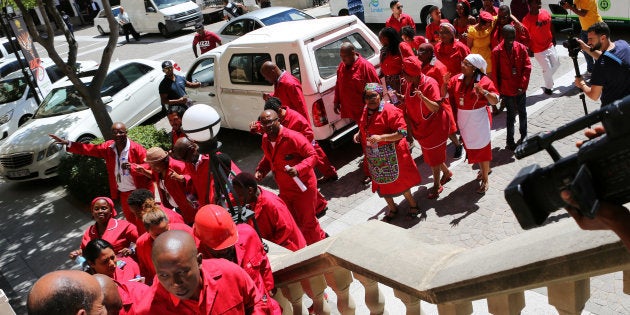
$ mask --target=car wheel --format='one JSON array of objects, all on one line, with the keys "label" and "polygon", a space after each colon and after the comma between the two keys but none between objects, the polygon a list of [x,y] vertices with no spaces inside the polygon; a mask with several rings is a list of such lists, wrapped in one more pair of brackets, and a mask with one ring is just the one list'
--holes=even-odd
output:
[{"label": "car wheel", "polygon": [[171,35],[170,34],[168,30],[164,24],[159,24],[158,27],[160,34],[166,38],[167,38]]},{"label": "car wheel", "polygon": [[338,14],[338,16],[348,16],[349,14],[349,10],[347,9],[341,9]]},{"label": "car wheel", "polygon": [[104,35],[106,34],[100,25],[96,27],[98,28],[97,29],[100,35]]},{"label": "car wheel", "polygon": [[77,142],[84,143],[89,143],[93,140],[97,138],[91,135],[83,135],[77,139]]},{"label": "car wheel", "polygon": [[29,120],[32,116],[31,114],[27,114],[23,116],[19,119],[18,123],[18,127],[20,127]]}]

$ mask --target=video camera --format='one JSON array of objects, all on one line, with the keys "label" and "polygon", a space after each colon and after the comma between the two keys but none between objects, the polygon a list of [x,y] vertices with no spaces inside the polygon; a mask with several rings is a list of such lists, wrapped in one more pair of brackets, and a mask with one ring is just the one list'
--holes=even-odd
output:
[{"label": "video camera", "polygon": [[[627,96],[585,116],[568,123],[552,131],[539,133],[525,139],[523,143],[516,148],[515,157],[520,159],[544,150],[548,151],[555,163],[544,167],[534,164],[521,169],[505,190],[504,195],[522,228],[528,229],[541,225],[551,213],[566,205],[560,196],[560,191],[568,189],[579,206],[581,215],[591,218],[595,216],[602,200],[618,204],[623,204],[630,201],[630,96]],[[575,133],[591,125],[600,122],[604,125],[606,134],[586,142],[579,148],[578,152],[562,158],[552,145],[554,141]]]},{"label": "video camera", "polygon": [[573,0],[561,0],[559,3],[560,6],[563,6],[568,3],[569,5],[573,5],[573,3],[574,5]]},{"label": "video camera", "polygon": [[[576,59],[581,49],[580,45],[577,41],[578,38],[574,32],[573,25],[571,22],[571,28],[564,29],[559,32],[567,35],[568,39],[563,43],[563,47],[567,48],[570,57]],[[567,3],[573,6],[573,0],[563,0],[556,4],[549,4],[549,7],[553,15],[565,15],[565,21],[568,21],[568,11],[562,6]]]}]

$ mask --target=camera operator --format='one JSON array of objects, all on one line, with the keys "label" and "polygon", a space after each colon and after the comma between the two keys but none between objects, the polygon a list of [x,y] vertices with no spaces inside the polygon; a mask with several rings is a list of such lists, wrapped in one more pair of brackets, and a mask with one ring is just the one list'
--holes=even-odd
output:
[{"label": "camera operator", "polygon": [[[573,199],[568,189],[561,192],[561,198],[568,204],[565,208],[574,219],[580,228],[587,230],[611,230],[619,236],[626,249],[630,251],[630,211],[623,206],[603,201],[600,206],[596,215],[593,219],[581,215],[577,204]],[[593,129],[587,129],[585,135],[590,139],[597,137],[606,132],[602,126],[597,126]],[[578,140],[577,146],[580,147],[583,142]]]},{"label": "camera operator", "polygon": [[[580,39],[583,41],[587,41],[587,29],[596,23],[603,21],[597,9],[597,4],[595,0],[563,0],[559,2],[564,8],[573,11],[577,15],[581,26]],[[584,56],[587,63],[587,73],[591,74],[593,72],[594,58],[584,51]]]},{"label": "camera operator", "polygon": [[603,106],[623,97],[630,94],[630,46],[623,40],[618,40],[613,43],[610,39],[610,30],[607,24],[603,22],[598,22],[588,28],[587,32],[588,40],[588,44],[581,40],[577,40],[583,51],[589,54],[596,59],[593,69],[591,80],[590,79],[591,86],[587,85],[582,77],[575,78],[575,85],[583,91],[591,100],[598,100],[601,96],[602,106]]}]

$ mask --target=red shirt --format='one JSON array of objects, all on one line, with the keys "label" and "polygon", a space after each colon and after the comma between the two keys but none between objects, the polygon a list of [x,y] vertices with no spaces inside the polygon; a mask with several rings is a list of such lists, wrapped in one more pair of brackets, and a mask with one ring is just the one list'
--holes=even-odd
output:
[{"label": "red shirt", "polygon": [[117,285],[118,292],[122,301],[123,306],[118,315],[136,315],[136,306],[144,300],[150,291],[150,287],[145,284],[134,281],[114,281]]},{"label": "red shirt", "polygon": [[159,281],[154,282],[144,300],[138,305],[136,313],[149,315],[162,314],[185,315],[222,315],[265,314],[260,294],[256,288],[254,283],[244,270],[237,265],[224,259],[208,259],[203,261],[200,269],[202,286],[198,300],[182,300],[172,295],[163,287]]},{"label": "red shirt", "polygon": [[399,45],[400,52],[403,58],[410,56],[416,56],[417,51],[420,45],[427,42],[426,38],[422,36],[416,36],[410,41],[402,41]]},{"label": "red shirt", "polygon": [[435,44],[435,57],[444,64],[453,77],[461,72],[461,63],[468,54],[470,54],[470,50],[467,45],[458,40],[454,40],[453,44],[445,44],[441,41]]},{"label": "red shirt", "polygon": [[449,23],[449,21],[445,19],[442,19],[437,22],[433,22],[433,21],[426,26],[425,31],[425,35],[429,42],[433,44],[440,41],[439,32],[441,22],[442,23]]},{"label": "red shirt", "polygon": [[[194,218],[197,210],[196,205],[192,203],[197,200],[189,200],[189,198],[194,199],[192,196],[194,196],[193,191],[194,190],[190,175],[187,171],[184,162],[177,160],[173,158],[169,158],[167,175],[163,178],[159,172],[153,171],[152,175],[152,179],[157,185],[160,198],[163,204],[170,208],[174,208],[176,207],[180,210],[185,222],[191,224],[194,222]],[[171,171],[184,176],[184,183],[172,178],[169,174]],[[170,205],[168,195],[175,201],[176,205]],[[162,189],[161,181],[163,181],[165,189]]]},{"label": "red shirt", "polygon": [[[286,248],[292,251],[298,250],[306,246],[306,241],[285,203],[276,194],[259,187],[259,195],[256,201],[250,204],[251,208],[255,213],[255,217],[261,237]],[[250,221],[249,224],[253,226],[253,222]]]},{"label": "red shirt", "polygon": [[407,15],[408,14],[401,13],[400,15],[400,19],[396,19],[393,14],[386,20],[385,26],[393,28],[394,28],[399,34],[403,26],[408,26],[412,27],[415,32],[416,28],[415,23],[411,16]]},{"label": "red shirt", "polygon": [[116,254],[125,248],[129,248],[131,243],[136,241],[138,237],[138,232],[136,226],[125,220],[119,220],[111,217],[107,224],[106,230],[104,231],[103,235],[99,235],[97,230],[96,223],[88,228],[84,233],[80,248],[83,250],[89,241],[96,239],[101,239],[105,240],[111,244]]},{"label": "red shirt", "polygon": [[529,48],[535,53],[541,52],[546,50],[554,44],[552,43],[553,37],[551,29],[551,16],[547,10],[540,9],[538,14],[536,15],[531,14],[531,12],[524,17],[522,23],[528,30],[530,38]]},{"label": "red shirt", "polygon": [[182,131],[177,132],[173,130],[169,133],[169,135],[172,141],[172,146],[174,147],[175,144],[178,139],[181,138],[186,137],[186,134]]},{"label": "red shirt", "polygon": [[300,81],[288,72],[283,71],[275,84],[274,82],[274,91],[272,95],[280,99],[282,105],[292,109],[300,113],[305,118],[310,121],[308,110],[304,97]]},{"label": "red shirt", "polygon": [[[138,239],[136,245],[136,251],[138,262],[142,276],[146,278],[147,283],[151,283],[155,275],[155,269],[152,260],[152,256],[151,256],[154,239],[147,233],[143,233]],[[187,232],[194,237],[193,231],[191,227],[185,224],[179,223],[169,223],[169,230],[181,230]]]},{"label": "red shirt", "polygon": [[[503,40],[500,44],[493,49],[492,54],[493,69],[500,69],[492,72],[492,79],[500,94],[507,96],[515,96],[525,92],[528,86],[532,67],[526,46],[518,42],[514,41],[512,50],[508,52],[504,46]],[[516,90],[522,89],[520,93]]]},{"label": "red shirt", "polygon": [[[401,54],[395,55],[388,52],[386,53],[381,53],[381,70],[382,74],[387,76],[392,75],[397,75],[401,74],[402,70],[402,58]],[[361,93],[363,90],[364,86],[361,90]],[[380,81],[375,81],[378,82]]]},{"label": "red shirt", "polygon": [[363,93],[363,89],[367,83],[376,82],[380,82],[375,67],[368,61],[357,53],[355,61],[350,67],[346,66],[342,61],[337,68],[337,82],[335,86],[334,104],[340,104],[340,114],[341,118],[350,118],[357,122],[360,118],[364,106]]},{"label": "red shirt", "polygon": [[[119,261],[116,268],[113,279],[120,282],[128,281],[134,279],[135,279],[141,275],[139,266],[132,258],[128,257],[124,257],[117,259]],[[120,262],[125,262],[123,263]]]},{"label": "red shirt", "polygon": [[195,34],[192,45],[193,45],[193,49],[199,43],[199,48],[202,54],[215,48],[217,44],[221,42],[221,38],[216,34],[208,30],[204,30],[203,36],[198,33]]}]

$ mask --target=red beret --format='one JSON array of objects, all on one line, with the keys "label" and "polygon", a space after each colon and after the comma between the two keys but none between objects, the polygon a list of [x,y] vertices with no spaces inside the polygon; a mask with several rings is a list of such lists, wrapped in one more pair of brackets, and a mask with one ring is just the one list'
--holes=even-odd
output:
[{"label": "red beret", "polygon": [[490,13],[486,11],[481,11],[479,15],[480,20],[482,20],[487,22],[491,22],[495,19],[494,18]]},{"label": "red beret", "polygon": [[403,70],[407,75],[415,77],[421,75],[422,64],[418,58],[414,56],[409,56],[411,57],[406,57],[403,61]]}]

